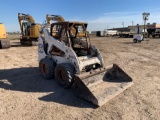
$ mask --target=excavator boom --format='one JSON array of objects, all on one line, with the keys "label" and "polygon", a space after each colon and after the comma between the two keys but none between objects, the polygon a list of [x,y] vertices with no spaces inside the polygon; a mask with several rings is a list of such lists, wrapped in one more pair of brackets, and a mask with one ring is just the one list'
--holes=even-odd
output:
[{"label": "excavator boom", "polygon": [[46,16],[47,24],[51,24],[51,21],[64,22],[65,20],[62,16],[58,15],[51,15],[47,14]]}]

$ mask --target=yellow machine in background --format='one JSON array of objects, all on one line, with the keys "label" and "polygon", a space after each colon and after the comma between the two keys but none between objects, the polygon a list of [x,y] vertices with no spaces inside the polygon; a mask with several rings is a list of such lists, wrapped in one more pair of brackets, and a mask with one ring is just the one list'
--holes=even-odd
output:
[{"label": "yellow machine in background", "polygon": [[37,45],[37,40],[39,36],[39,34],[40,24],[35,23],[35,21],[32,16],[28,14],[18,13],[18,18],[20,26],[22,37],[21,35],[20,41],[22,45],[28,45],[32,46]]},{"label": "yellow machine in background", "polygon": [[59,15],[51,15],[47,14],[46,16],[47,24],[51,24],[52,22],[50,21],[63,22],[66,20],[61,16]]},{"label": "yellow machine in background", "polygon": [[6,40],[6,31],[5,27],[3,23],[0,23],[0,49],[9,48],[10,48],[10,41],[8,40]]},{"label": "yellow machine in background", "polygon": [[6,32],[4,24],[0,23],[0,37],[1,39],[5,39],[6,37]]},{"label": "yellow machine in background", "polygon": [[[51,15],[47,14],[46,16],[47,24],[52,24],[52,21],[59,22],[65,22],[65,20],[62,16],[58,15]],[[82,27],[82,26],[80,26],[79,27],[79,28],[75,28],[75,27],[72,26],[70,29],[70,31],[72,34],[76,34],[76,29],[78,29],[79,30],[77,36],[77,37],[81,37],[85,36],[85,32],[84,34],[82,30],[81,32],[82,28],[81,29],[80,27]],[[88,27],[87,26],[83,26],[84,28]],[[54,29],[54,28],[53,27],[53,29]]]}]

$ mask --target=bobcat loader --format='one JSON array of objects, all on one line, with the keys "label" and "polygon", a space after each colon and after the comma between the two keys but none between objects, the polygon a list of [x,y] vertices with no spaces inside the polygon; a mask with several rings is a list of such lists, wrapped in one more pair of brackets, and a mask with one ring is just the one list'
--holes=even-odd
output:
[{"label": "bobcat loader", "polygon": [[76,95],[84,99],[89,101],[98,106],[100,106],[112,99],[114,97],[122,92],[133,84],[132,78],[125,73],[119,66],[115,64],[108,66],[104,66],[104,62],[99,50],[94,46],[90,42],[89,38],[86,31],[87,27],[87,23],[79,22],[70,22],[64,21],[66,22],[58,22],[50,24],[43,25],[40,30],[40,36],[38,39],[38,46],[39,68],[43,78],[48,79],[55,78],[58,82],[61,85],[65,88],[73,87],[73,89]]}]

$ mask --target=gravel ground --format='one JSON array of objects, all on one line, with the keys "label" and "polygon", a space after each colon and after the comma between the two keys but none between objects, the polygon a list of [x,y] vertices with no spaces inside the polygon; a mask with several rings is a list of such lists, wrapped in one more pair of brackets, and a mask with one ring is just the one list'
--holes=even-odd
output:
[{"label": "gravel ground", "polygon": [[102,106],[97,108],[92,104],[75,96],[72,89],[64,89],[57,84],[56,80],[46,80],[41,77],[38,67],[38,60],[37,47],[23,47],[19,45],[18,40],[12,40],[12,47],[9,49],[4,49],[0,50],[0,109],[0,119],[3,120],[59,120],[63,119],[68,120],[92,120],[152,120],[159,120],[160,116],[160,73],[159,75],[160,67],[160,39],[151,39],[148,41],[144,41],[141,43],[133,43],[131,38],[101,37],[91,37],[91,42],[98,47],[101,53],[104,58],[106,66],[114,63],[119,65],[133,78],[134,85],[129,88],[122,93],[117,96],[107,103]]}]

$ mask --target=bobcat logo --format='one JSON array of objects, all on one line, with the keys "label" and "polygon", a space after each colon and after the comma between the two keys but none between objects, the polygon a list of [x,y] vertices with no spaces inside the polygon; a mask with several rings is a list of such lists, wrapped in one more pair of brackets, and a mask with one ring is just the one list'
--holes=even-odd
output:
[{"label": "bobcat logo", "polygon": [[43,44],[39,43],[38,46],[38,52],[43,53],[44,49],[43,51]]}]

